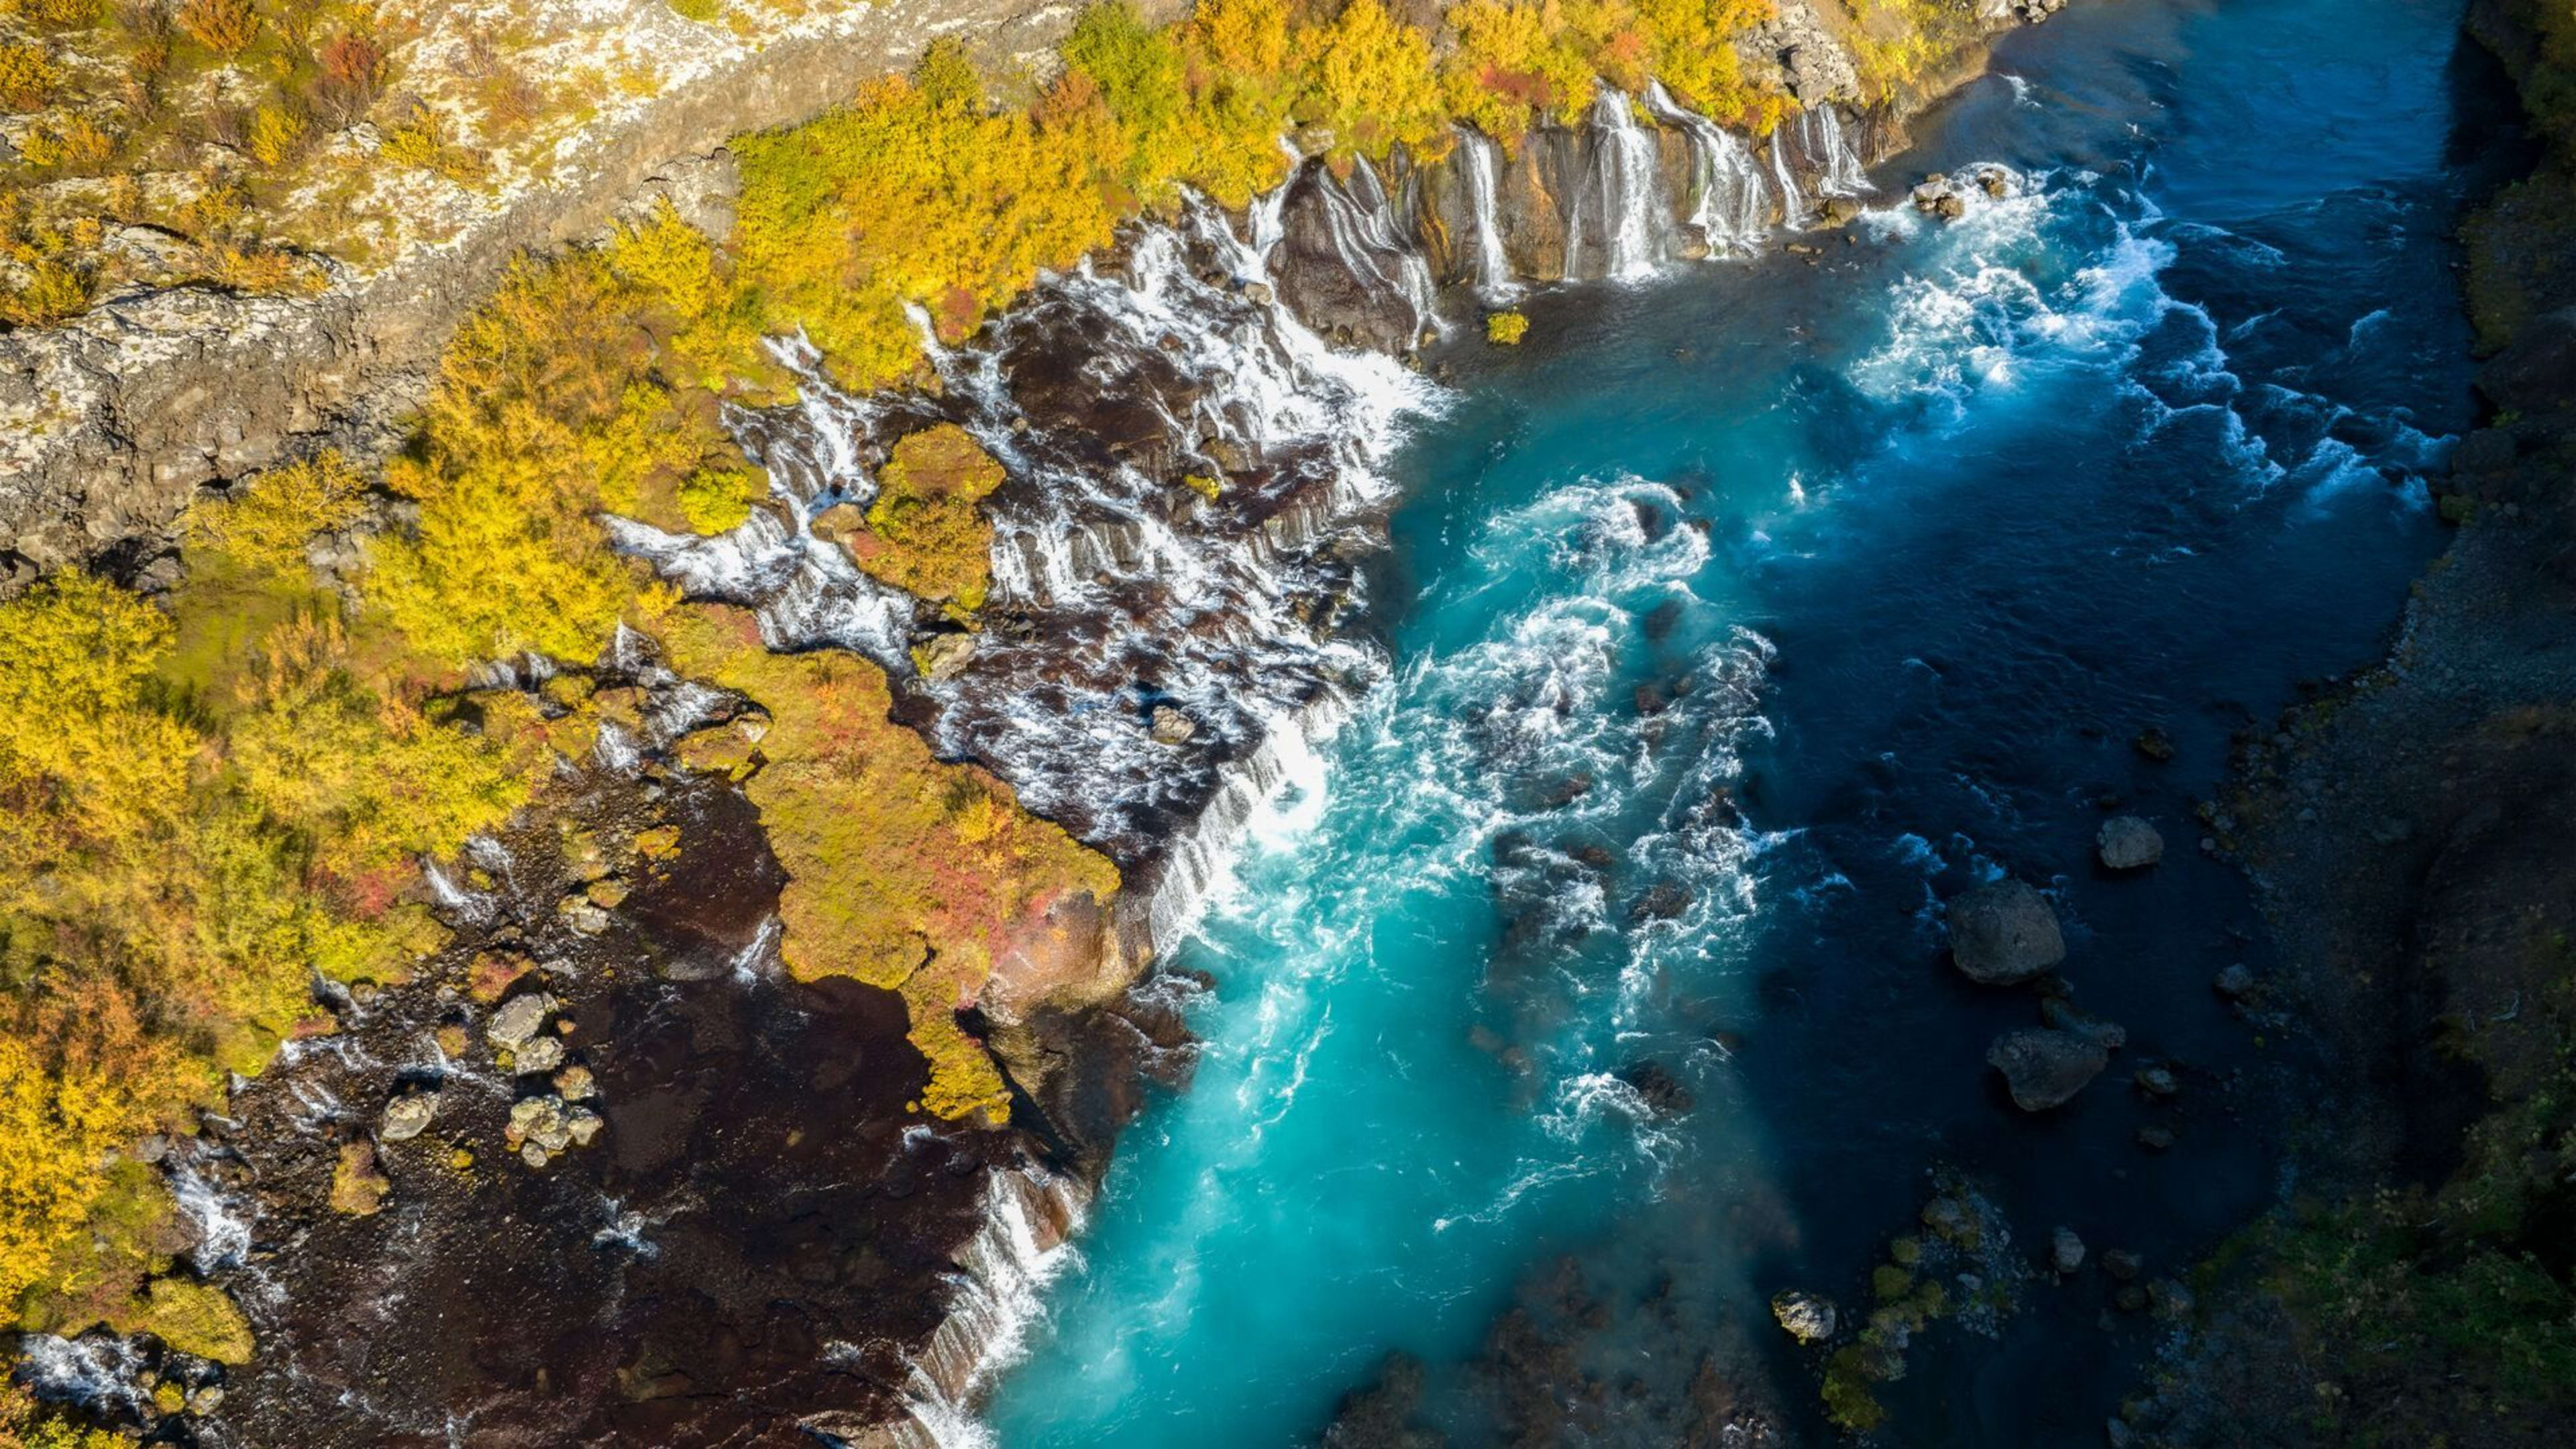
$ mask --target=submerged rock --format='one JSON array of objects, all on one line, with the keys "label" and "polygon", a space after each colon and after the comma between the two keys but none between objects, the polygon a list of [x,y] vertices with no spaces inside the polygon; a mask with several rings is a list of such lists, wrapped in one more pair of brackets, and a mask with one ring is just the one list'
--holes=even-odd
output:
[{"label": "submerged rock", "polygon": [[2082,1266],[2086,1257],[2086,1246],[2078,1235],[2068,1227],[2058,1227],[2052,1234],[2049,1259],[2051,1268],[2060,1275],[2076,1273]]},{"label": "submerged rock", "polygon": [[2037,1112],[2053,1109],[2072,1099],[2108,1065],[2109,1049],[2096,1037],[2067,1031],[2044,1028],[2014,1030],[1997,1037],[1988,1050],[1987,1061],[2005,1076],[2014,1103],[2024,1111]]},{"label": "submerged rock", "polygon": [[1618,1079],[1630,1087],[1649,1108],[1662,1116],[1688,1112],[1696,1101],[1686,1086],[1660,1063],[1649,1060],[1631,1064],[1617,1072]]},{"label": "submerged rock", "polygon": [[2035,978],[2064,960],[2067,951],[2052,907],[2037,890],[2019,880],[2005,880],[1976,888],[1953,900],[1948,914],[1952,958],[1963,974],[1982,984],[2015,984]]},{"label": "submerged rock", "polygon": [[2152,824],[2140,817],[2123,815],[2105,821],[2097,833],[2097,853],[2104,867],[2117,871],[2135,870],[2158,864],[2165,846],[2162,837]]},{"label": "submerged rock", "polygon": [[1801,1343],[1816,1343],[1830,1338],[1836,1330],[1837,1314],[1834,1304],[1821,1296],[1799,1290],[1789,1290],[1776,1295],[1771,1302],[1772,1311],[1782,1327]]},{"label": "submerged rock", "polygon": [[2096,1040],[2107,1050],[2118,1051],[2127,1044],[2127,1031],[2122,1024],[2085,1013],[2063,997],[2052,997],[2042,1002],[2041,1019],[2047,1027]]},{"label": "submerged rock", "polygon": [[2217,993],[2232,1000],[2241,1001],[2251,997],[2258,990],[2259,984],[2253,972],[2242,963],[2231,963],[2215,975],[2212,986]]}]

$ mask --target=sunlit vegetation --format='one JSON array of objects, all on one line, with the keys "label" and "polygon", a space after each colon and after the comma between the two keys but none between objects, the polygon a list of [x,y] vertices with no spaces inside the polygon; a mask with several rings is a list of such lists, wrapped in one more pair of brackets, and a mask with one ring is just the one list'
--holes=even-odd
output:
[{"label": "sunlit vegetation", "polygon": [[920,737],[887,719],[892,701],[881,669],[843,652],[777,655],[764,649],[753,621],[737,609],[688,607],[666,616],[658,631],[681,672],[741,693],[771,710],[772,724],[748,754],[732,730],[713,731],[691,744],[692,757],[706,767],[738,769],[789,882],[781,902],[783,958],[801,979],[843,975],[904,994],[912,1018],[911,1037],[931,1063],[933,1079],[923,1106],[942,1115],[1008,1115],[998,1070],[955,1021],[955,1009],[972,1003],[996,957],[1054,903],[1081,892],[1105,902],[1119,886],[1115,868],[1054,825],[1019,809],[1008,787],[979,768],[938,763]]},{"label": "sunlit vegetation", "polygon": [[958,616],[970,616],[981,607],[989,585],[992,531],[977,506],[1004,481],[1004,470],[959,427],[941,425],[901,438],[879,475],[880,493],[866,514],[870,532],[855,540],[859,565],[873,575],[922,598],[945,603]]},{"label": "sunlit vegetation", "polygon": [[637,594],[638,571],[610,551],[599,517],[603,510],[679,527],[712,526],[747,508],[758,483],[719,424],[707,380],[723,376],[714,358],[735,351],[746,369],[759,365],[737,323],[729,280],[710,247],[680,237],[687,227],[668,211],[606,245],[516,267],[490,305],[465,325],[447,353],[415,447],[385,470],[385,487],[420,505],[417,526],[372,544],[369,600],[414,647],[452,667],[530,649],[577,665],[591,662]]},{"label": "sunlit vegetation", "polygon": [[1526,315],[1516,310],[1507,310],[1488,314],[1485,320],[1485,334],[1489,342],[1498,345],[1518,345],[1526,335],[1530,324]]},{"label": "sunlit vegetation", "polygon": [[1935,67],[1960,53],[1974,38],[1977,22],[1972,8],[1955,0],[1855,0],[1851,6],[1858,29],[1849,42],[1868,99],[1882,100],[1904,89],[1926,83]]}]

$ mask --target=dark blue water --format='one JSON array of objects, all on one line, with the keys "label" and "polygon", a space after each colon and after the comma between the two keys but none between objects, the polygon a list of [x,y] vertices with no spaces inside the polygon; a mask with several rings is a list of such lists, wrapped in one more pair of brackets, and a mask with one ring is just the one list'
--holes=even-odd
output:
[{"label": "dark blue water", "polygon": [[[989,1416],[1005,1445],[1262,1445],[1308,1440],[1391,1349],[1431,1365],[1423,1418],[1474,1444],[1527,1420],[1485,1350],[1515,1304],[1602,1397],[1571,1412],[1597,1442],[1670,1442],[1704,1369],[1813,1414],[1815,1363],[1769,1323],[1768,1295],[1795,1284],[1859,1306],[1887,1238],[1910,1230],[1936,1171],[1966,1174],[2001,1211],[2025,1263],[2059,1224],[2175,1271],[2270,1197],[2279,1143],[2224,1083],[2268,1049],[2208,989],[2220,965],[2264,959],[2242,882],[2200,856],[2193,805],[2222,778],[2228,732],[2277,711],[2297,681],[2373,660],[2438,537],[2420,482],[2467,420],[2466,341],[2451,271],[2452,0],[2131,0],[2081,8],[2005,43],[1995,74],[1924,124],[1916,153],[1883,170],[1891,205],[1818,252],[1533,297],[1525,349],[1456,348],[1456,402],[1414,441],[1382,597],[1396,669],[1266,820],[1188,964],[1218,977],[1195,1089],[1154,1109],[1124,1145],[1082,1254]],[[1899,1443],[2094,1443],[2150,1339],[2098,1277],[2026,1284],[1991,1332],[1936,1325],[1883,1392]],[[1995,1032],[2037,1022],[2032,993],[1970,988],[1943,961],[1938,902],[2002,871],[2047,885],[2067,923],[2076,1001],[2130,1031],[2111,1074],[2046,1118],[2015,1112],[1981,1058]],[[1891,203],[1921,172],[2005,164],[2025,183],[1946,228]],[[2168,860],[2142,879],[2092,869],[2091,839],[2110,801],[2163,827]],[[2126,1084],[2139,1062],[2182,1063],[2181,1103],[2152,1107]],[[1634,1087],[1650,1061],[1691,1100],[1657,1110]],[[2178,748],[2160,765],[2130,744],[2153,725]],[[2134,1141],[2149,1121],[2177,1135],[2163,1154]]]}]

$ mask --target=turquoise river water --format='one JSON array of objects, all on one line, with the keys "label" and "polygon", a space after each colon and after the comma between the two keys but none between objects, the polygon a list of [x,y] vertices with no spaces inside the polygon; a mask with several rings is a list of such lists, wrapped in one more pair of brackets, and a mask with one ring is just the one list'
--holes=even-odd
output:
[{"label": "turquoise river water", "polygon": [[[1080,1247],[987,1415],[1004,1446],[1259,1446],[1309,1442],[1395,1350],[1427,1365],[1419,1419],[1459,1442],[1672,1443],[1694,1381],[1761,1382],[1802,1433],[1816,1433],[1815,1364],[1770,1323],[1769,1295],[1791,1285],[1866,1303],[1868,1271],[1945,1170],[1967,1174],[2032,1249],[2058,1224],[2178,1268],[2276,1190],[2277,1128],[2229,1109],[2229,1075],[2271,1050],[2208,989],[2216,968],[2264,955],[2242,881],[2195,850],[2232,730],[2274,714],[2298,682],[2375,659],[2440,534],[2421,483],[2470,416],[2450,231],[2469,160],[2454,149],[2454,0],[2123,0],[2083,5],[2003,43],[1992,74],[1924,121],[1864,222],[1794,253],[1533,295],[1526,347],[1450,346],[1455,401],[1407,444],[1394,546],[1372,588],[1394,669],[1263,818],[1184,964],[1219,982],[1193,1021],[1207,1048],[1191,1090],[1157,1101],[1125,1141]],[[1883,1394],[1896,1443],[2094,1443],[2152,1338],[2083,1280],[2029,1283],[1990,1331],[1936,1325]],[[2034,1021],[2030,995],[1970,988],[1942,960],[1939,901],[2004,870],[2049,885],[2068,924],[2076,999],[2130,1032],[2115,1069],[2060,1113],[2018,1114],[1982,1060],[1992,1035]],[[1945,228],[1901,204],[1921,173],[2003,163],[2030,184]],[[2098,875],[2089,848],[2107,797],[2161,825],[2168,860],[2141,879]],[[1565,1364],[1603,1386],[1551,1429],[1511,1386],[1564,1381]],[[2180,1105],[2149,1105],[2124,1080],[2145,1059],[2186,1064]],[[2150,725],[2178,747],[2159,765],[2130,745]],[[2150,1120],[2177,1134],[2166,1154],[2135,1145]]]}]

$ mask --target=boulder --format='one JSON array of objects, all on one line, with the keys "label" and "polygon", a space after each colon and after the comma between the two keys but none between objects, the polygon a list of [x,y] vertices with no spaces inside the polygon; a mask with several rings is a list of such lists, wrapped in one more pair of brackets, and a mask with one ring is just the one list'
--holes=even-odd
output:
[{"label": "boulder", "polygon": [[419,1137],[431,1124],[439,1104],[439,1095],[434,1092],[421,1092],[397,1098],[387,1104],[381,1116],[377,1136],[383,1142],[401,1142]]},{"label": "boulder", "polygon": [[2101,1265],[2112,1278],[2124,1282],[2134,1280],[2143,1270],[2142,1260],[2136,1253],[2122,1249],[2110,1249],[2101,1254]]},{"label": "boulder", "polygon": [[2138,1069],[2133,1080],[2142,1093],[2154,1098],[2167,1099],[2175,1096],[2181,1091],[2178,1076],[2168,1065],[2152,1064]]},{"label": "boulder", "polygon": [[551,1073],[563,1064],[565,1056],[564,1044],[559,1037],[540,1034],[512,1051],[512,1070],[515,1074],[526,1075]]},{"label": "boulder", "polygon": [[2049,1265],[2056,1272],[2063,1275],[2077,1272],[2085,1261],[2086,1247],[2078,1235],[2069,1228],[2059,1226],[2052,1234]]},{"label": "boulder", "polygon": [[1178,709],[1167,705],[1158,705],[1150,712],[1149,735],[1156,742],[1170,747],[1186,743],[1196,732],[1197,726],[1190,716]]},{"label": "boulder", "polygon": [[485,1034],[493,1046],[514,1050],[524,1045],[541,1031],[560,1004],[551,994],[538,992],[512,998],[497,1010],[486,1027]]},{"label": "boulder", "polygon": [[1816,1343],[1830,1338],[1836,1330],[1837,1314],[1834,1305],[1822,1296],[1798,1290],[1789,1290],[1776,1295],[1770,1303],[1775,1317],[1784,1329],[1801,1343]]},{"label": "boulder", "polygon": [[2232,963],[2217,973],[2212,986],[2219,994],[2232,1000],[2242,1001],[2252,996],[2258,988],[2258,983],[2252,971],[2242,963]]},{"label": "boulder", "polygon": [[977,652],[978,636],[963,632],[944,632],[934,634],[914,650],[916,666],[924,677],[935,682],[948,680],[961,673]]},{"label": "boulder", "polygon": [[1997,1037],[1988,1050],[1987,1061],[2005,1076],[2014,1104],[2026,1112],[2053,1110],[2071,1099],[2108,1065],[2109,1050],[2093,1036],[2053,1029],[2041,1028],[2010,1031]]},{"label": "boulder", "polygon": [[1659,1115],[1673,1115],[1689,1111],[1694,1104],[1694,1098],[1686,1086],[1660,1063],[1649,1060],[1634,1063],[1617,1072],[1618,1079],[1635,1091],[1646,1106]]},{"label": "boulder", "polygon": [[2516,329],[2512,342],[2490,359],[2477,373],[2476,385],[2499,409],[2541,416],[2576,406],[2576,308],[2566,308],[2526,320]]},{"label": "boulder", "polygon": [[2006,880],[1975,888],[1950,902],[1949,929],[1952,957],[1961,972],[1981,984],[2014,984],[2030,980],[2062,962],[2067,952],[2052,906],[2037,890],[2018,880]]},{"label": "boulder", "polygon": [[2117,871],[2137,870],[2154,865],[2160,861],[2164,848],[2163,838],[2153,825],[2141,817],[2125,815],[2106,820],[2097,833],[2097,855],[2106,868]]}]

